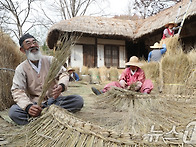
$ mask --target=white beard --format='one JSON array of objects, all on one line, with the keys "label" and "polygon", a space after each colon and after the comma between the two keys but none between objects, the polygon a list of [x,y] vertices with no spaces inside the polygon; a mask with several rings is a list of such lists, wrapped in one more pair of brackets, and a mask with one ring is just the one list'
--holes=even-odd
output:
[{"label": "white beard", "polygon": [[40,49],[38,48],[39,49],[35,52],[31,52],[32,49],[26,50],[26,55],[28,60],[33,61],[37,61],[41,59],[42,55]]}]

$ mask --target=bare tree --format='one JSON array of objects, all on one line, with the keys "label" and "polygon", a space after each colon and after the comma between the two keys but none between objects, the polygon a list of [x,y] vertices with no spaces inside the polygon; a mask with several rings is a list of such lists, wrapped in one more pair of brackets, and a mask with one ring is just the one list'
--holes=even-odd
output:
[{"label": "bare tree", "polygon": [[[31,5],[33,1],[34,0],[26,0],[26,8],[23,4],[23,8],[21,8],[21,3],[17,2],[19,1],[14,2],[13,0],[2,0],[4,1],[0,1],[1,13],[7,14],[3,16],[5,17],[1,17],[1,22],[4,27],[3,30],[7,32],[12,32],[18,39],[23,33],[23,28],[25,24],[26,23],[28,22],[28,18],[30,14],[31,9]],[[32,24],[26,29],[28,30],[32,28],[33,26],[33,24]]]},{"label": "bare tree", "polygon": [[108,1],[106,0],[0,0],[0,19],[1,29],[6,32],[12,34],[12,38],[14,35],[16,38],[20,38],[23,34],[30,30],[34,30],[35,26],[40,26],[40,28],[45,27],[47,30],[52,25],[57,22],[63,19],[68,19],[77,16],[85,15],[90,6],[97,3],[97,2],[104,1]]},{"label": "bare tree", "polygon": [[151,16],[155,14],[156,14],[162,10],[167,8],[177,3],[178,2],[180,2],[180,0],[135,0],[133,4],[132,11],[132,13],[134,9],[135,12],[133,13],[138,13],[144,18],[148,18],[146,17]]},{"label": "bare tree", "polygon": [[[61,19],[69,19],[73,17],[85,15],[90,6],[92,6],[92,5],[97,3],[99,1],[104,1],[102,0],[54,0],[54,2],[52,6],[53,6],[53,10],[57,10],[56,11],[59,15],[60,13]],[[101,9],[100,11],[102,11]]]}]

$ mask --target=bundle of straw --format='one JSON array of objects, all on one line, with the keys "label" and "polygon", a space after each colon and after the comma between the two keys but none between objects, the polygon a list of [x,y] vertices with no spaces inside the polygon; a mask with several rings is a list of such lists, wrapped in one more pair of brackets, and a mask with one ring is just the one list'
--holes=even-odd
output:
[{"label": "bundle of straw", "polygon": [[127,130],[124,132],[130,132],[133,134],[146,134],[150,129],[152,125],[155,125],[157,130],[165,132],[169,132],[174,125],[177,127],[179,132],[184,131],[185,127],[194,117],[194,109],[195,109],[193,104],[196,100],[194,96],[186,95],[179,95],[153,94],[145,95],[127,90],[114,87],[114,88],[109,91],[103,95],[98,99],[96,104],[100,107],[104,107],[104,109],[111,109],[111,112],[124,112],[125,117],[124,118],[124,123],[119,124],[115,129],[118,130]]},{"label": "bundle of straw", "polygon": [[182,43],[178,35],[174,35],[176,36],[164,39],[165,45],[166,43],[167,50],[166,54],[169,55],[178,54],[182,52],[183,52],[182,47]]},{"label": "bundle of straw", "polygon": [[102,82],[107,81],[108,81],[108,75],[107,68],[104,66],[101,67],[97,70],[99,70],[100,78]]},{"label": "bundle of straw", "polygon": [[105,129],[99,126],[81,120],[77,118],[72,115],[66,110],[55,105],[51,105],[47,110],[46,108],[43,114],[40,118],[29,124],[23,129],[22,134],[21,132],[16,136],[15,136],[11,142],[19,146],[21,141],[21,139],[25,140],[25,144],[23,140],[23,145],[34,147],[34,146],[38,147],[47,146],[51,146],[82,147],[112,147],[114,146],[119,147],[124,145],[128,147],[142,143],[142,136],[136,136],[127,132],[128,133],[123,133]]},{"label": "bundle of straw", "polygon": [[71,50],[71,48],[79,37],[75,36],[77,35],[72,34],[64,33],[66,34],[61,34],[59,38],[59,42],[58,40],[57,45],[55,48],[56,51],[51,66],[49,70],[49,72],[45,80],[43,87],[42,92],[39,98],[38,105],[42,105],[41,104],[44,99],[46,95],[46,93],[51,84],[55,79],[56,76],[60,70],[60,69],[65,63],[70,54]]},{"label": "bundle of straw", "polygon": [[168,93],[179,94],[185,94],[186,92],[186,85],[185,83],[190,74],[190,71],[189,60],[186,55],[183,52],[179,54],[172,55],[172,57],[168,55],[164,56],[164,57],[161,62],[162,66],[163,79],[164,87],[164,91]]},{"label": "bundle of straw", "polygon": [[11,93],[12,80],[14,75],[14,71],[16,67],[21,61],[25,59],[25,56],[23,56],[18,47],[9,36],[1,31],[0,32],[0,86],[1,84],[0,93],[0,110],[3,110],[10,107],[14,102],[12,98]]},{"label": "bundle of straw", "polygon": [[84,66],[82,66],[81,73],[81,75],[88,75],[88,67]]},{"label": "bundle of straw", "polygon": [[91,83],[94,84],[99,84],[100,82],[99,70],[96,68],[91,68],[87,71],[89,71],[89,74],[91,78]]},{"label": "bundle of straw", "polygon": [[118,71],[116,67],[110,67],[109,72],[109,79],[112,81],[116,81],[120,78],[119,77]]},{"label": "bundle of straw", "polygon": [[191,50],[191,51],[187,53],[187,58],[189,59],[190,65],[189,64],[190,68],[190,76],[188,78],[186,82],[187,87],[192,94],[196,94],[196,49],[195,49]]},{"label": "bundle of straw", "polygon": [[148,62],[150,63],[147,62],[143,63],[142,69],[144,70],[144,71],[146,79],[151,79],[153,82],[154,83],[158,82],[159,74],[159,63],[157,62]]}]

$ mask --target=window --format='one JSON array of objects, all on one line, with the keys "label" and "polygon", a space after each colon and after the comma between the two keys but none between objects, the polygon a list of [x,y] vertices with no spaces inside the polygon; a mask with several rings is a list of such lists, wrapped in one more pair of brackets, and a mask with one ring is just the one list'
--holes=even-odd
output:
[{"label": "window", "polygon": [[117,67],[119,66],[119,46],[109,45],[105,45],[104,54],[104,56],[105,66],[108,67],[114,66]]}]

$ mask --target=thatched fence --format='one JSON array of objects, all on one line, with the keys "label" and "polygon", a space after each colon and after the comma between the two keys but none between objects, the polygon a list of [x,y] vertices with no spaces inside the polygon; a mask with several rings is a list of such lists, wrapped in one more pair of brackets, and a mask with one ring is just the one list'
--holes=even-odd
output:
[{"label": "thatched fence", "polygon": [[11,90],[12,81],[14,73],[14,70],[16,67],[24,58],[20,52],[18,47],[9,36],[1,31],[0,32],[0,53],[1,51],[0,58],[0,86],[1,84],[0,91],[0,110],[3,110],[10,107],[13,103],[13,99],[12,98],[10,88]]}]

